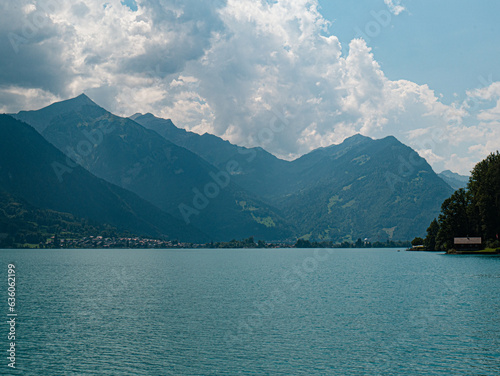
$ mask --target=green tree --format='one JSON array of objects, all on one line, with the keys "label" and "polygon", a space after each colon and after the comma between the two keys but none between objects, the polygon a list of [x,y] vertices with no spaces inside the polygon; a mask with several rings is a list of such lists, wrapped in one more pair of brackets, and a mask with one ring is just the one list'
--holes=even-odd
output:
[{"label": "green tree", "polygon": [[58,234],[57,233],[54,235],[53,246],[55,248],[59,248],[60,246],[60,242]]},{"label": "green tree", "polygon": [[363,246],[364,245],[362,240],[360,239],[362,238],[358,238],[355,244],[355,247],[358,248],[362,248]]},{"label": "green tree", "polygon": [[471,215],[473,218],[477,229],[485,241],[496,239],[498,234],[500,234],[500,155],[498,151],[491,154],[485,159],[477,164],[472,171],[468,186],[472,199]]},{"label": "green tree", "polygon": [[435,218],[431,223],[427,230],[427,235],[425,239],[424,240],[424,247],[428,250],[436,250],[436,240],[439,230],[439,226],[438,222]]},{"label": "green tree", "polygon": [[294,246],[296,248],[312,248],[312,245],[310,241],[299,238]]},{"label": "green tree", "polygon": [[436,239],[436,245],[437,249],[449,250],[454,246],[454,237],[461,237],[473,235],[474,226],[470,222],[469,216],[471,201],[469,192],[462,188],[453,193],[452,196],[444,201],[441,208],[441,213],[439,216],[439,228]]},{"label": "green tree", "polygon": [[417,237],[415,238],[411,241],[411,243],[414,247],[415,246],[423,245],[424,243],[424,239],[420,237]]}]

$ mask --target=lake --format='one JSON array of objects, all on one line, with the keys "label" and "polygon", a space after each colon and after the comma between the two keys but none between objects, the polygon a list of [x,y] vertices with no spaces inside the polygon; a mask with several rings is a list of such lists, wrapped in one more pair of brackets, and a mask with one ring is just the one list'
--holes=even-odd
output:
[{"label": "lake", "polygon": [[8,349],[7,267],[10,262],[16,266],[16,371],[10,372],[5,355],[1,356],[0,375],[3,371],[16,375],[391,375],[500,375],[500,258],[484,256],[451,256],[434,253],[399,252],[395,249],[375,249],[151,250],[128,250],[0,250],[4,277],[1,282],[3,296],[0,311],[4,318],[0,346],[5,354]]}]

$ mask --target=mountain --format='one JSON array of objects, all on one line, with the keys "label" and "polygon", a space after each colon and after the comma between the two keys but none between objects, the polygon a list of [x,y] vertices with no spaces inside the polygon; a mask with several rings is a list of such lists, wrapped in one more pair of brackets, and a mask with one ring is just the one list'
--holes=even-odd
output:
[{"label": "mountain", "polygon": [[121,118],[110,113],[93,102],[85,94],[73,99],[54,104],[38,111],[21,112],[15,116],[31,124],[51,143],[96,176],[133,192],[165,211],[207,232],[214,241],[253,236],[267,240],[280,240],[301,237],[306,239],[339,241],[366,238],[373,240],[404,240],[424,235],[428,224],[439,212],[441,202],[454,191],[416,152],[392,137],[376,140],[360,135],[350,137],[340,144],[317,149],[293,161],[281,160],[261,148],[243,148],[210,134],[200,135],[177,128],[170,120],[157,118],[150,114]]},{"label": "mountain", "polygon": [[118,234],[115,228],[84,219],[78,218],[70,214],[58,212],[52,210],[36,208],[25,201],[6,192],[0,190],[0,248],[11,247],[17,245],[46,243],[48,239],[57,234],[66,238],[80,238],[84,236],[94,236],[99,235],[114,236]]},{"label": "mountain", "polygon": [[464,176],[457,173],[455,173],[449,170],[446,170],[438,174],[439,178],[440,177],[454,189],[457,190],[461,188],[465,188],[468,184],[469,178],[468,176]]},{"label": "mountain", "polygon": [[429,223],[439,212],[442,200],[453,190],[435,174],[430,165],[414,151],[391,136],[378,140],[357,135],[345,140],[342,144],[316,150],[290,163],[300,178],[295,184],[295,192],[284,196],[276,203],[289,219],[294,222],[303,236],[318,239],[354,240],[358,238],[368,238],[372,240],[401,239],[410,239],[417,235],[423,235]]},{"label": "mountain", "polygon": [[92,220],[98,223],[111,225],[121,230],[127,230],[139,235],[166,237],[170,239],[189,240],[204,240],[208,238],[200,231],[183,223],[132,193],[96,177],[72,161],[48,142],[32,127],[7,115],[0,115],[0,192],[15,196],[36,208],[71,214],[75,216]]},{"label": "mountain", "polygon": [[222,166],[232,160],[238,161],[240,173],[234,176],[235,182],[279,209],[298,229],[297,235],[315,239],[353,240],[359,237],[379,240],[394,239],[410,239],[424,234],[428,224],[439,212],[441,203],[453,190],[438,177],[423,158],[393,137],[375,140],[358,134],[347,139],[342,144],[317,149],[291,162],[278,159],[261,148],[241,148],[210,134],[200,135],[177,128],[170,120],[157,118],[150,114],[143,115],[137,114],[132,117],[146,128],[154,130],[168,140],[188,148],[216,166]]},{"label": "mountain", "polygon": [[98,116],[102,115],[106,112],[99,107],[89,98],[86,95],[82,94],[73,99],[54,103],[42,109],[34,111],[21,111],[16,114],[12,114],[13,117],[30,125],[42,134],[54,119],[66,113],[88,111],[88,115]]},{"label": "mountain", "polygon": [[188,149],[219,169],[225,169],[228,163],[238,163],[238,173],[233,176],[235,182],[250,192],[262,198],[272,198],[280,187],[285,188],[289,185],[287,170],[289,163],[276,157],[259,147],[251,148],[240,147],[218,137],[207,133],[201,135],[178,128],[168,119],[158,118],[151,114],[135,114],[131,118],[146,128],[154,131],[170,142]]},{"label": "mountain", "polygon": [[94,175],[133,192],[163,210],[209,234],[214,241],[252,236],[266,240],[284,239],[293,236],[293,229],[276,210],[241,187],[233,180],[239,169],[234,163],[217,168],[196,154],[163,138],[156,132],[145,128],[131,119],[115,116],[97,105],[83,94],[76,98],[57,103],[37,111],[20,112],[16,117],[32,125],[51,143]]}]

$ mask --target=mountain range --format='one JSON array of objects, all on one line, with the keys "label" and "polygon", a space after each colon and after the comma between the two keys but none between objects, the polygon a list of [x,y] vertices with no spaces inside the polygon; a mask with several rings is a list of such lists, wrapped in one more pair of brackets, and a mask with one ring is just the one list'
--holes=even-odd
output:
[{"label": "mountain range", "polygon": [[[155,132],[145,128],[131,119],[115,116],[93,103],[88,97],[82,95],[74,99],[54,104],[39,111],[21,112],[15,117],[32,125],[48,141],[95,176],[135,193],[152,204],[185,222],[203,230],[216,240],[246,237],[248,233],[264,239],[277,239],[291,237],[293,233],[292,229],[275,209],[265,204],[234,183],[230,177],[231,171],[221,171],[194,153],[163,138]],[[246,210],[242,210],[242,203],[246,203]]]},{"label": "mountain range", "polygon": [[32,127],[7,115],[0,115],[0,192],[17,201],[21,207],[25,204],[41,209],[68,214],[113,226],[118,229],[142,235],[175,239],[188,239],[207,240],[208,236],[194,227],[189,226],[129,191],[128,191],[93,175],[85,169],[69,159],[59,150],[48,142]]},{"label": "mountain range", "polygon": [[414,151],[393,137],[377,140],[359,135],[348,138],[341,144],[315,150],[293,161],[281,160],[261,148],[242,148],[209,134],[200,135],[177,128],[170,120],[157,118],[150,114],[143,115],[137,114],[130,117],[145,127],[155,131],[166,139],[187,148],[218,168],[223,168],[229,161],[237,161],[241,171],[233,177],[234,181],[260,197],[266,202],[282,211],[287,219],[293,223],[301,237],[323,240],[341,240],[350,241],[360,236],[379,240],[394,239],[409,239],[416,234],[425,232],[428,218],[434,218],[439,212],[441,203],[452,191],[449,185],[436,175],[428,163]]},{"label": "mountain range", "polygon": [[65,213],[140,234],[195,241],[215,241],[252,236],[264,240],[292,240],[297,238],[340,241],[367,238],[375,240],[406,239],[423,235],[429,222],[439,213],[441,202],[455,190],[431,169],[429,164],[414,151],[393,137],[376,140],[359,135],[348,138],[341,144],[315,150],[293,161],[282,160],[260,148],[243,148],[210,134],[199,135],[176,127],[170,120],[139,114],[126,118],[117,116],[107,111],[83,94],[75,98],[57,103],[36,111],[25,111],[0,117],[1,148],[0,155],[0,191],[37,208]]}]

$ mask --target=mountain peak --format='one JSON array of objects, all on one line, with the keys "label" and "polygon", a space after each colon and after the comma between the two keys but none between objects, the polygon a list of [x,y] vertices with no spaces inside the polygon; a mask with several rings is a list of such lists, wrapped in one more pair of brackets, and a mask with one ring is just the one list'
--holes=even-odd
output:
[{"label": "mountain peak", "polygon": [[131,119],[135,121],[138,119],[147,120],[161,120],[170,121],[170,119],[162,119],[157,117],[153,114],[148,112],[148,113],[143,114],[141,113],[137,113],[129,117],[129,119]]},{"label": "mountain peak", "polygon": [[453,172],[449,170],[445,170],[438,174],[439,178],[440,177],[454,189],[465,188],[467,185],[469,181],[469,177]]},{"label": "mountain peak", "polygon": [[99,106],[89,98],[86,94],[83,93],[78,96],[74,98],[64,101],[58,103],[63,103],[77,105],[81,106],[86,105],[88,105]]},{"label": "mountain peak", "polygon": [[[186,130],[176,127],[173,123],[171,119],[166,119],[157,117],[153,113],[148,113],[144,114],[136,114],[129,118],[135,121],[149,129],[157,131],[167,129],[173,131],[178,131],[182,133],[186,133]],[[165,134],[162,134],[162,137],[169,139],[165,136]],[[146,123],[151,125],[145,126]],[[151,126],[152,123],[155,126]]]},{"label": "mountain peak", "polygon": [[395,136],[391,135],[387,136],[382,139],[390,140],[391,141],[395,141],[399,142],[399,141]]},{"label": "mountain peak", "polygon": [[330,146],[325,148],[326,149],[336,149],[339,147],[349,147],[361,144],[366,142],[373,141],[370,137],[364,136],[358,133],[344,139],[344,141],[339,144],[334,144]]},{"label": "mountain peak", "polygon": [[459,177],[464,179],[468,179],[470,177],[468,176],[459,174],[459,173],[454,172],[450,170],[445,170],[440,173],[440,174],[453,177]]},{"label": "mountain peak", "polygon": [[31,125],[39,132],[43,132],[54,118],[63,114],[74,112],[80,112],[85,107],[86,114],[89,107],[91,107],[101,113],[107,112],[89,98],[89,97],[82,93],[77,97],[52,104],[39,110],[33,111],[22,111],[12,116]]},{"label": "mountain peak", "polygon": [[370,137],[364,136],[358,133],[345,139],[340,145],[354,145],[359,144],[364,142],[373,141]]},{"label": "mountain peak", "polygon": [[371,140],[371,138],[363,135],[359,133],[353,135],[349,137],[347,137],[344,141],[344,142],[348,140]]},{"label": "mountain peak", "polygon": [[81,94],[74,98],[72,99],[77,99],[81,101],[85,101],[94,103],[86,94],[82,93]]},{"label": "mountain peak", "polygon": [[138,118],[144,116],[146,116],[139,112],[134,114],[130,116],[129,115],[129,119],[134,120],[134,121]]}]

